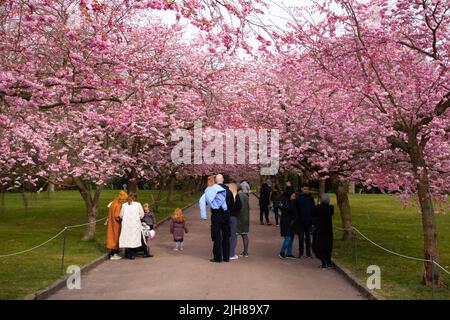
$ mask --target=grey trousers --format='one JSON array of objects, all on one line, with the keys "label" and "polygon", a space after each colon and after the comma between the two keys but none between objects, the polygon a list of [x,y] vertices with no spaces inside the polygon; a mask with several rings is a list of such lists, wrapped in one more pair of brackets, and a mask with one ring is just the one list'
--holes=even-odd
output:
[{"label": "grey trousers", "polygon": [[237,243],[237,234],[238,220],[236,216],[231,216],[230,219],[230,257],[236,256],[235,255],[235,254]]}]

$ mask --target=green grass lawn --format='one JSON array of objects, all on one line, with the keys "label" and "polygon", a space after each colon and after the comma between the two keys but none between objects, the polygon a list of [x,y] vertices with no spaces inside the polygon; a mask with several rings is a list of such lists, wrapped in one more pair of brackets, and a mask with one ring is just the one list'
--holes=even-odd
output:
[{"label": "green grass lawn", "polygon": [[[4,205],[0,210],[0,255],[21,251],[27,249],[43,242],[57,233],[67,225],[73,225],[87,222],[84,203],[78,191],[57,191],[48,197],[47,193],[35,194],[26,194],[29,208],[25,209],[21,194],[7,193],[4,199]],[[21,255],[4,258],[0,258],[0,299],[17,299],[46,287],[62,276],[61,267],[62,235],[51,242],[33,251]],[[88,241],[81,240],[84,231],[84,227],[69,230],[67,239],[65,255],[65,266],[74,265],[85,265],[107,251],[104,246],[106,229],[102,221],[97,224],[97,233],[95,239]],[[183,207],[197,200],[200,195],[186,196],[182,202],[179,191],[174,193],[174,205],[169,207],[162,200],[157,217],[158,221],[170,214],[177,207]],[[106,205],[117,195],[117,191],[111,190],[103,190],[101,196],[101,211],[98,218],[106,217],[107,213]],[[139,201],[152,203],[152,194],[155,199],[157,191],[139,190]]]},{"label": "green grass lawn", "polygon": [[[353,218],[353,225],[369,238],[379,244],[393,251],[406,255],[423,258],[423,241],[421,219],[418,207],[412,206],[404,207],[395,196],[368,194],[361,195],[349,195]],[[341,241],[342,231],[335,229],[334,258],[353,272],[365,284],[368,276],[366,272],[368,265],[378,265],[381,269],[381,289],[374,291],[387,299],[432,299],[432,289],[421,285],[421,278],[423,270],[423,263],[397,257],[381,250],[359,236],[357,242],[357,264],[355,257],[354,243],[350,241]],[[441,265],[450,271],[450,213],[447,208],[436,215],[439,244],[441,259]],[[436,299],[450,299],[450,276],[441,271],[441,276],[447,286],[436,291]],[[334,215],[334,223],[337,228],[341,226],[339,212]],[[331,203],[336,204],[335,197]]]}]

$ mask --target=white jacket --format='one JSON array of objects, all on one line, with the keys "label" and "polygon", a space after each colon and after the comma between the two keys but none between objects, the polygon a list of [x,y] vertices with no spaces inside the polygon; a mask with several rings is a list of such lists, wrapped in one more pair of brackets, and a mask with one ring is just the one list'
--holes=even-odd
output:
[{"label": "white jacket", "polygon": [[120,216],[122,218],[122,222],[121,231],[119,239],[119,248],[137,248],[142,245],[141,241],[143,237],[141,220],[144,216],[144,211],[141,204],[138,202],[132,202],[131,205],[128,202],[123,204],[121,209]]}]

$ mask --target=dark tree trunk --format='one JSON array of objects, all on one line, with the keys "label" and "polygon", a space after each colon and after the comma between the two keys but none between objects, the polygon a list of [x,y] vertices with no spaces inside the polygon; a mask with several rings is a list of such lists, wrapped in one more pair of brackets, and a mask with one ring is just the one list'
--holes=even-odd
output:
[{"label": "dark tree trunk", "polygon": [[158,212],[160,203],[162,198],[162,193],[164,186],[163,182],[161,181],[159,185],[159,189],[154,203],[153,208],[155,212]]},{"label": "dark tree trunk", "polygon": [[327,191],[325,190],[326,184],[326,180],[324,179],[320,179],[319,182],[319,189],[318,200],[320,201],[322,194],[323,194]]},{"label": "dark tree trunk", "polygon": [[5,193],[3,189],[1,189],[0,192],[0,212],[3,213],[5,208]]},{"label": "dark tree trunk", "polygon": [[128,177],[127,185],[127,189],[128,193],[133,193],[137,195],[138,189],[138,182],[136,170],[133,168],[129,174]]},{"label": "dark tree trunk", "polygon": [[25,190],[22,190],[21,195],[23,203],[25,210],[26,213],[28,213],[28,209],[29,205],[28,199],[26,195]]},{"label": "dark tree trunk", "polygon": [[[418,142],[415,134],[409,134],[409,141],[410,149],[409,153],[411,160],[414,176],[417,182],[416,184],[418,196],[418,200],[421,208],[424,243],[424,259],[429,260],[433,260],[438,264],[440,261],[440,256],[437,235],[434,209],[430,189],[427,166],[424,156],[423,150]],[[423,280],[424,284],[431,286],[433,282],[432,269],[433,267],[431,262],[424,262],[424,269]],[[441,286],[439,268],[435,267],[434,270],[434,285]]]},{"label": "dark tree trunk", "polygon": [[168,192],[166,201],[167,205],[172,205],[173,203],[173,197],[175,185],[175,179],[172,175],[169,179],[168,184]]},{"label": "dark tree trunk", "polygon": [[351,210],[348,195],[348,187],[347,183],[341,180],[337,177],[333,177],[333,186],[337,201],[338,207],[339,207],[343,231],[343,240],[351,239],[352,234],[352,225]]},{"label": "dark tree trunk", "polygon": [[94,238],[96,230],[96,225],[95,221],[97,217],[99,209],[99,202],[101,187],[96,185],[95,188],[94,195],[91,194],[89,190],[89,183],[82,180],[78,178],[74,178],[74,181],[85,203],[86,207],[87,219],[89,224],[86,227],[85,233],[82,238],[84,240],[89,240]]}]

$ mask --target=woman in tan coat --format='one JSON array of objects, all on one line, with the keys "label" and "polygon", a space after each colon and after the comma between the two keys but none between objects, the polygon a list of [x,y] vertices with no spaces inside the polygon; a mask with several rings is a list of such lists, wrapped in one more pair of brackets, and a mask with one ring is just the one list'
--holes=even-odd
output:
[{"label": "woman in tan coat", "polygon": [[106,246],[110,251],[108,257],[112,260],[118,260],[122,258],[118,255],[119,251],[119,239],[121,228],[121,222],[120,213],[122,206],[122,204],[128,200],[128,196],[125,191],[120,191],[118,196],[108,205],[107,233]]}]

